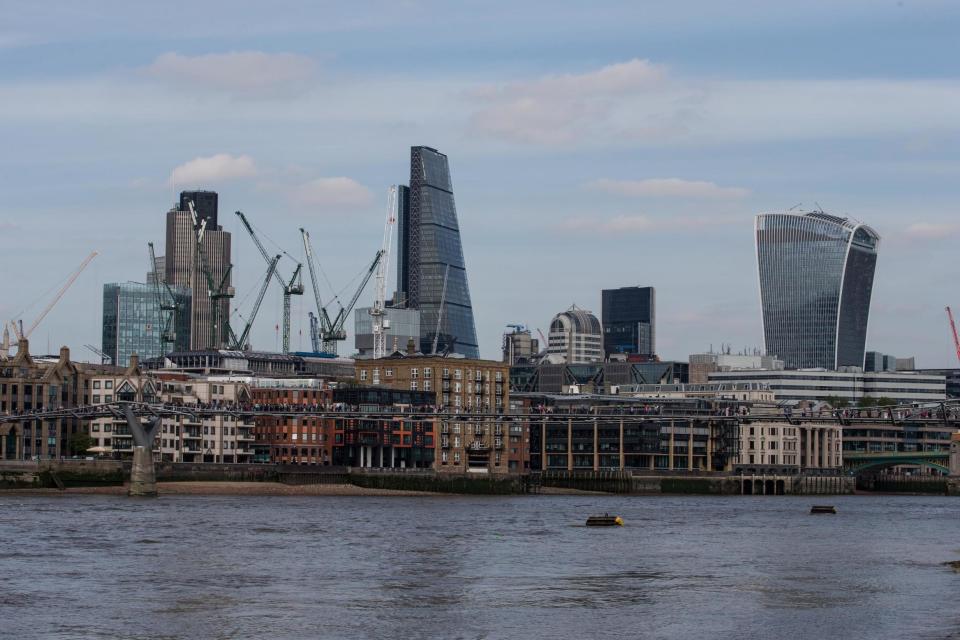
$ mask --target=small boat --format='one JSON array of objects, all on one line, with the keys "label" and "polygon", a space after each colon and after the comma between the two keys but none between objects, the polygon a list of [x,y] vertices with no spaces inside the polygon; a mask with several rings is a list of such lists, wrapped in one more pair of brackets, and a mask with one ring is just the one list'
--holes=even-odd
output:
[{"label": "small boat", "polygon": [[810,512],[812,514],[837,514],[837,508],[831,505],[813,505]]},{"label": "small boat", "polygon": [[623,526],[623,519],[619,516],[612,516],[608,514],[605,514],[601,516],[591,516],[587,518],[586,526]]}]

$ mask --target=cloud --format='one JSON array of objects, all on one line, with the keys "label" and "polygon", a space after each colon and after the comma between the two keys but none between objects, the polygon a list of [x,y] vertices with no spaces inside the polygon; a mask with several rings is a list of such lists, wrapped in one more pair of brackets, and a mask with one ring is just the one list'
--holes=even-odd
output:
[{"label": "cloud", "polygon": [[747,223],[748,218],[741,216],[718,215],[710,216],[684,216],[656,217],[640,214],[634,215],[620,215],[605,219],[599,219],[588,217],[575,217],[566,219],[558,225],[558,229],[564,232],[615,235],[645,232],[653,233],[660,232],[699,231],[707,227],[729,225],[742,225]]},{"label": "cloud", "polygon": [[722,187],[712,182],[702,181],[692,181],[675,178],[666,178],[635,180],[614,180],[605,178],[586,183],[588,188],[599,190],[620,195],[683,198],[724,199],[734,199],[746,197],[751,192],[747,189],[738,187]]},{"label": "cloud", "polygon": [[196,186],[241,178],[252,177],[257,174],[257,169],[252,158],[246,155],[234,156],[222,153],[207,157],[197,157],[175,168],[171,174],[169,181],[173,186]]},{"label": "cloud", "polygon": [[267,53],[256,51],[245,51],[188,56],[172,52],[163,54],[143,70],[147,75],[180,88],[188,87],[205,91],[220,91],[238,95],[257,96],[286,95],[306,89],[315,71],[315,63],[310,57],[289,53]]},{"label": "cloud", "polygon": [[369,205],[373,200],[373,196],[369,189],[353,179],[346,177],[328,177],[316,179],[301,185],[293,190],[291,197],[294,203],[305,206],[324,206],[354,208]]},{"label": "cloud", "polygon": [[661,85],[665,75],[664,68],[647,60],[635,59],[625,62],[606,66],[594,71],[578,74],[549,75],[531,81],[485,86],[471,93],[474,100],[485,105],[471,116],[470,126],[477,131],[512,141],[551,145],[570,143],[590,133],[593,128],[605,125],[617,99],[632,94],[647,93]]},{"label": "cloud", "polygon": [[9,232],[16,231],[21,229],[20,225],[14,222],[6,221],[0,221],[0,232]]},{"label": "cloud", "polygon": [[929,223],[922,222],[912,224],[905,229],[905,236],[911,239],[921,240],[938,239],[956,235],[960,232],[960,223],[947,222],[941,223]]}]

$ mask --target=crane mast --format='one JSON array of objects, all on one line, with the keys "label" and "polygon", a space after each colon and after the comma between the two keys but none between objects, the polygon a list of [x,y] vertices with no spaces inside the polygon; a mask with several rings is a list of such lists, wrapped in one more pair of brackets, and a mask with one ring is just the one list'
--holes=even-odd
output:
[{"label": "crane mast", "polygon": [[[234,337],[229,322],[229,317],[223,317],[220,301],[225,300],[229,301],[234,295],[234,289],[228,284],[233,265],[228,265],[220,282],[215,284],[212,275],[203,260],[203,239],[206,227],[206,220],[201,221],[198,228],[195,207],[193,201],[188,201],[188,206],[194,226],[197,230],[196,237],[196,258],[194,272],[194,277],[198,277],[202,274],[207,284],[211,308],[209,329],[210,333],[210,347],[216,349],[220,348]],[[192,304],[198,305],[195,299]],[[223,331],[218,331],[221,327]]]},{"label": "crane mast", "polygon": [[946,309],[952,333],[956,354],[960,361],[960,336],[959,338],[953,314],[951,309],[948,305]]},{"label": "crane mast", "polygon": [[[447,264],[445,271],[440,303],[438,311],[436,330],[432,346],[432,354],[436,354],[438,346],[439,337],[442,324],[443,308],[444,308],[450,264]],[[449,344],[449,337],[447,341]]]},{"label": "crane mast", "polygon": [[[298,263],[292,277],[287,281],[282,277],[278,270],[273,272],[282,289],[283,298],[282,343],[282,350],[284,354],[289,353],[290,347],[291,312],[291,295],[303,295],[304,289],[301,278],[302,264]],[[235,213],[239,218],[264,259],[269,266],[271,258],[246,217],[240,210]]]},{"label": "crane mast", "polygon": [[389,327],[389,321],[386,317],[386,288],[389,269],[389,258],[391,247],[393,229],[396,221],[397,187],[395,185],[390,187],[388,197],[388,207],[386,217],[380,263],[377,267],[375,301],[370,311],[373,327],[373,358],[378,359],[386,356],[386,331]]}]

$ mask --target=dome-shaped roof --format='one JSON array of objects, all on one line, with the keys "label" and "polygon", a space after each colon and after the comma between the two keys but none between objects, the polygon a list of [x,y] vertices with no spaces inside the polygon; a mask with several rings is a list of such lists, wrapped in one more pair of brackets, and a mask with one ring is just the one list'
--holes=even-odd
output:
[{"label": "dome-shaped roof", "polygon": [[595,315],[589,311],[572,305],[569,309],[556,315],[551,323],[551,331],[560,331],[565,332],[571,328],[577,333],[600,335],[602,334],[601,324]]}]

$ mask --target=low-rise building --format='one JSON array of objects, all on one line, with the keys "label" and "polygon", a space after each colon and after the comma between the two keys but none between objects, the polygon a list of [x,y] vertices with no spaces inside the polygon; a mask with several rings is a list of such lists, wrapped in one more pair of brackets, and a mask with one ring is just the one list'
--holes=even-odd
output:
[{"label": "low-rise building", "polygon": [[708,382],[710,373],[721,371],[746,370],[784,370],[784,362],[776,357],[754,353],[741,353],[737,354],[725,353],[716,353],[690,354],[689,359],[689,382],[693,384],[704,384]]},{"label": "low-rise building", "polygon": [[[30,354],[28,340],[20,339],[16,355],[0,362],[0,412],[17,413],[78,407],[83,401],[84,377],[83,370],[70,360],[70,350],[62,346],[59,356],[50,358],[35,358]],[[0,455],[8,459],[55,458],[70,455],[70,438],[85,431],[83,423],[75,418],[57,418],[44,420],[27,420],[7,424],[0,433],[3,437]]]},{"label": "low-rise building", "polygon": [[896,404],[920,402],[941,401],[946,399],[945,376],[913,372],[886,372],[836,371],[821,369],[782,370],[781,371],[747,370],[709,373],[709,383],[737,384],[752,383],[767,385],[772,389],[778,401],[799,400],[824,400],[840,398],[854,404],[866,396],[875,399],[885,398]]},{"label": "low-rise building", "polygon": [[750,474],[796,474],[801,472],[820,471],[837,472],[843,465],[842,431],[840,425],[820,424],[794,424],[784,421],[760,421],[740,424],[738,454],[732,471]]},{"label": "low-rise building", "polygon": [[[510,471],[509,456],[505,446],[503,427],[493,415],[505,413],[509,407],[509,366],[501,362],[424,354],[417,352],[415,342],[408,340],[406,353],[396,352],[386,358],[373,360],[358,360],[356,364],[357,380],[360,385],[415,391],[426,391],[432,393],[435,406],[442,413],[441,420],[448,429],[444,434],[442,425],[439,439],[436,445],[437,469],[443,471],[504,473]],[[482,414],[482,416],[457,418],[457,414]]]}]

